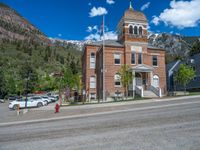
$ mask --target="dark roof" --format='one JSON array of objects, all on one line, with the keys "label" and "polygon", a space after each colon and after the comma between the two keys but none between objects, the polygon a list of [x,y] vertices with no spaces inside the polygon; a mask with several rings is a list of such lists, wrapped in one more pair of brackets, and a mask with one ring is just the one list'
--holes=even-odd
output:
[{"label": "dark roof", "polygon": [[[175,61],[174,61],[166,65],[166,68],[168,72],[172,67],[175,67],[174,66],[179,60]],[[180,65],[176,65],[178,66],[176,67],[174,69],[178,67]]]},{"label": "dark roof", "polygon": [[148,45],[148,49],[159,50],[166,51],[164,49],[150,45],[149,43]]},{"label": "dark roof", "polygon": [[199,63],[200,65],[200,53],[197,54],[190,57],[188,58],[190,59],[194,59],[195,61],[195,63]]},{"label": "dark roof", "polygon": [[[123,45],[119,42],[115,40],[105,40],[105,46],[110,46],[123,47]],[[103,44],[103,41],[98,41],[94,42],[87,44],[85,45],[89,45],[100,46]]]}]

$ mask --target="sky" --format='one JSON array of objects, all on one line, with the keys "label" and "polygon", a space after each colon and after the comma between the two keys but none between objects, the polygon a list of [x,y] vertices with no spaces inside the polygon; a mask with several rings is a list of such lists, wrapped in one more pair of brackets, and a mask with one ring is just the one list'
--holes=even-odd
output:
[{"label": "sky", "polygon": [[[14,9],[18,12],[25,18],[42,31],[46,35],[49,37],[70,40],[87,40],[94,39],[98,40],[100,37],[100,30],[102,22],[102,15],[105,15],[105,21],[106,33],[105,35],[107,39],[115,39],[117,36],[116,32],[116,27],[125,10],[129,9],[129,0],[0,0],[0,1]],[[136,0],[132,0],[132,5],[135,10],[143,12],[146,16],[148,20],[149,26],[149,31],[157,33],[167,32],[173,34],[179,34],[187,36],[200,36],[200,0]]]}]

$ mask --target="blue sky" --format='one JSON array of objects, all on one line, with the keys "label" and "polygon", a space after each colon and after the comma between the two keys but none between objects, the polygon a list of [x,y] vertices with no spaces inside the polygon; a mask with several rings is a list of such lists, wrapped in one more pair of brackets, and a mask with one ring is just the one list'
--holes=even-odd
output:
[{"label": "blue sky", "polygon": [[[8,5],[20,13],[24,17],[27,19],[49,37],[65,39],[72,40],[81,40],[94,38],[95,39],[99,38],[98,34],[98,30],[102,22],[102,14],[106,14],[105,22],[107,29],[107,38],[115,38],[116,36],[115,32],[117,24],[124,12],[129,6],[129,0],[0,0],[2,2]],[[157,1],[159,0],[133,0],[132,4],[135,10],[142,11],[147,16],[149,23],[149,30],[155,32],[166,32],[176,34],[180,34],[190,36],[200,36],[200,0],[190,0],[186,1],[182,0],[177,1],[167,0]]]}]

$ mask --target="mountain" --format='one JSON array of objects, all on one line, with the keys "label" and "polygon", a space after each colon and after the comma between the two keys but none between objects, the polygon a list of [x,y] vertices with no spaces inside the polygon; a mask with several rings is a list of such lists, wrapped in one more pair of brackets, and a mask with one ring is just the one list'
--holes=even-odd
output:
[{"label": "mountain", "polygon": [[[82,53],[79,49],[75,44],[65,43],[65,45],[57,44],[57,42],[53,42],[47,37],[43,33],[27,20],[14,10],[4,4],[0,3],[0,71],[0,75],[3,80],[3,88],[0,87],[0,97],[2,96],[1,89],[4,89],[4,93],[3,96],[11,94],[21,94],[27,92],[26,86],[27,78],[30,79],[29,84],[30,88],[28,87],[29,92],[33,92],[39,90],[58,90],[61,86],[66,87],[69,78],[65,76],[71,77],[79,75],[81,71],[81,55]],[[61,74],[67,81],[61,80]]]},{"label": "mountain", "polygon": [[0,3],[0,40],[8,40],[13,41],[18,40],[25,41],[23,40],[39,43],[48,43],[50,42],[48,38],[39,30],[27,20],[24,18],[14,10],[7,6],[2,3]]},{"label": "mountain", "polygon": [[92,42],[89,40],[84,40],[86,41],[82,40],[83,41],[75,40],[66,40],[55,38],[50,38],[48,39],[52,42],[51,43],[58,46],[59,44],[59,46],[68,47],[70,45],[77,47],[78,50],[82,51],[82,49],[85,43],[86,44]]},{"label": "mountain", "polygon": [[174,56],[180,58],[188,57],[191,49],[195,41],[197,41],[200,37],[189,37],[178,35],[171,34],[167,33],[149,33],[148,37],[149,41],[150,44],[154,46],[162,48],[166,50],[167,54],[173,55]]}]

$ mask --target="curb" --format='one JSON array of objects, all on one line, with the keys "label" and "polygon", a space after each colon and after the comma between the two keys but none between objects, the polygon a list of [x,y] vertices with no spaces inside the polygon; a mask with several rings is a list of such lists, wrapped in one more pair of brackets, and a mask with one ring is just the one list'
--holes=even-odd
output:
[{"label": "curb", "polygon": [[[69,109],[67,110],[74,109],[79,109],[83,108],[81,109],[97,108],[105,107],[118,106],[122,106],[136,104],[140,104],[156,102],[162,102],[169,101],[182,100],[192,98],[200,98],[200,95],[196,95],[194,96],[185,96],[169,98],[152,99],[142,100],[130,101],[126,101],[106,103],[89,104],[72,106],[61,106],[61,109]],[[54,110],[54,106],[45,106],[47,107],[37,108],[32,111],[36,111],[40,110],[38,111]]]}]

